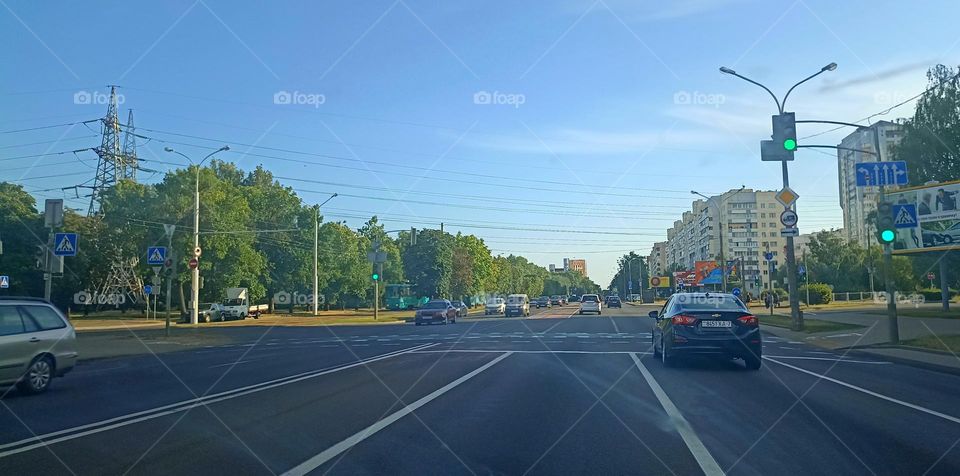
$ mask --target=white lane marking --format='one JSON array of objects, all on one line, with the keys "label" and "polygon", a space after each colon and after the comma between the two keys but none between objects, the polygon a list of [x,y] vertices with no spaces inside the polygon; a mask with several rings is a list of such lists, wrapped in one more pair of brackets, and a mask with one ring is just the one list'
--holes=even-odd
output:
[{"label": "white lane marking", "polygon": [[609,319],[613,325],[613,326],[615,330],[618,334],[621,332],[618,327],[612,316],[608,316]]},{"label": "white lane marking", "polygon": [[767,357],[785,359],[815,360],[848,363],[873,364],[880,365],[891,365],[893,362],[881,361],[869,361],[855,360],[843,358],[827,358],[821,357],[799,356],[768,355]]},{"label": "white lane marking", "polygon": [[956,423],[960,424],[960,418],[956,417],[891,397],[842,381],[776,360],[763,355],[763,359],[819,378],[863,393],[925,413]]},{"label": "white lane marking", "polygon": [[282,475],[304,475],[314,470],[335,457],[363,441],[369,437],[444,394],[486,370],[512,354],[508,352],[495,358],[482,366],[455,380],[360,431],[287,471]]},{"label": "white lane marking", "polygon": [[411,351],[410,353],[424,354],[429,353],[499,353],[510,352],[520,354],[594,354],[600,355],[615,354],[639,354],[641,355],[650,354],[650,352],[616,351],[596,351],[574,350],[519,350],[497,349],[451,349],[449,350],[423,350]]},{"label": "white lane marking", "polygon": [[208,367],[209,368],[215,368],[227,366],[231,366],[235,364],[241,364],[259,361],[264,359],[266,358],[261,358],[259,359],[254,359],[242,360],[234,362],[230,362],[222,364],[213,365]]},{"label": "white lane marking", "polygon": [[210,395],[187,400],[88,424],[44,434],[0,445],[0,450],[27,444],[30,445],[0,452],[0,459],[5,457],[61,442],[78,438],[184,411],[204,405],[222,401],[329,374],[423,349],[438,345],[434,343],[414,346],[407,349],[393,351],[343,365],[322,370],[314,370],[230,390]]},{"label": "white lane marking", "polygon": [[678,432],[706,476],[723,476],[724,472],[679,410],[669,398],[659,384],[645,367],[635,353],[630,353],[631,357],[660,403],[673,422]]}]

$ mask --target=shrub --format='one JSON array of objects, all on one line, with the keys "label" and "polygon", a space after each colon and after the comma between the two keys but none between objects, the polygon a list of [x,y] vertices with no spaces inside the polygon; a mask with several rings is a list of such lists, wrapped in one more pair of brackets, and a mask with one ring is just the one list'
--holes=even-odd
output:
[{"label": "shrub", "polygon": [[808,285],[804,285],[800,287],[800,295],[805,298],[809,289],[809,302],[806,304],[829,304],[832,300],[832,290],[829,285],[822,283],[811,283]]},{"label": "shrub", "polygon": [[[930,302],[939,302],[941,299],[941,289],[935,288],[926,288],[920,290],[919,293],[923,295],[925,301]],[[951,289],[949,291],[949,295],[951,299],[957,295],[957,291]]]}]

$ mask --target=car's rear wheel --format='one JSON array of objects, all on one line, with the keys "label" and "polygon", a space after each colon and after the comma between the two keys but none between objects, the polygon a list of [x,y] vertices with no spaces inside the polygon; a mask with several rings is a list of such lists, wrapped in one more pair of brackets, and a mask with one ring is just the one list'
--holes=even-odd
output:
[{"label": "car's rear wheel", "polygon": [[653,354],[655,358],[659,358],[661,357],[661,353],[659,349],[657,348],[656,341],[652,336],[651,338],[651,342],[653,349]]},{"label": "car's rear wheel", "polygon": [[675,366],[676,362],[676,357],[669,354],[664,345],[662,338],[661,339],[661,350],[660,354],[663,365],[667,367],[671,367]]},{"label": "car's rear wheel", "polygon": [[17,385],[18,388],[21,392],[33,394],[41,393],[47,390],[53,377],[53,363],[50,357],[46,356],[39,356],[31,363],[26,372]]},{"label": "car's rear wheel", "polygon": [[759,356],[753,355],[743,356],[743,358],[745,365],[748,370],[759,370],[762,366],[762,360]]}]

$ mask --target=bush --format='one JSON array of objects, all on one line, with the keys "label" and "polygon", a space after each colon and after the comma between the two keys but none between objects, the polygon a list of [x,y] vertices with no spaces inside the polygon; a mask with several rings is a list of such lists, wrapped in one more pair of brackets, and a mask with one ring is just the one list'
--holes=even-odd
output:
[{"label": "bush", "polygon": [[808,289],[809,287],[809,300],[808,305],[817,304],[829,304],[832,300],[832,290],[829,285],[822,283],[812,283],[808,285],[804,285],[800,287],[800,296],[806,298]]},{"label": "bush", "polygon": [[[781,288],[774,288],[774,293],[779,299],[781,303],[787,302],[789,298],[789,294],[785,289]],[[760,297],[761,302],[765,302],[765,299],[768,293],[769,295],[769,290],[765,290],[761,292]]]},{"label": "bush", "polygon": [[[940,302],[941,298],[941,289],[933,288],[920,289],[919,293],[923,295],[925,302]],[[952,289],[948,291],[951,299],[957,295],[957,291]]]}]

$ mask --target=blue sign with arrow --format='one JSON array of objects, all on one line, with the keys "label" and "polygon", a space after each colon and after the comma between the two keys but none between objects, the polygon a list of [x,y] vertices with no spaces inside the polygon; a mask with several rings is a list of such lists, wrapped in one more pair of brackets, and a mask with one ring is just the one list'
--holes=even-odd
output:
[{"label": "blue sign with arrow", "polygon": [[772,260],[773,258],[773,253],[771,252],[765,252],[764,254],[764,258],[768,261]]},{"label": "blue sign with arrow", "polygon": [[78,235],[75,233],[55,233],[54,248],[53,252],[55,256],[77,256],[77,247]]},{"label": "blue sign with arrow", "polygon": [[740,296],[742,292],[740,288],[738,287],[734,288],[733,287],[732,294],[735,296],[740,297]]},{"label": "blue sign with arrow", "polygon": [[908,184],[907,166],[905,161],[888,161],[884,162],[873,162],[855,163],[854,169],[857,187],[875,186],[904,185]]}]

